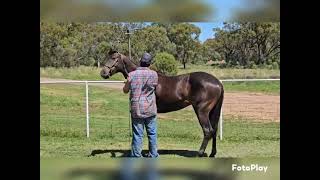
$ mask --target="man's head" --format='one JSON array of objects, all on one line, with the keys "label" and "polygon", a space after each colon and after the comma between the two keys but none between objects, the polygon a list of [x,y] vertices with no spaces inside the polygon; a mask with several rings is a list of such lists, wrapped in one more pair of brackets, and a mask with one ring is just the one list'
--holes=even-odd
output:
[{"label": "man's head", "polygon": [[143,67],[149,67],[151,64],[152,60],[152,56],[148,53],[144,53],[140,60],[140,66]]}]

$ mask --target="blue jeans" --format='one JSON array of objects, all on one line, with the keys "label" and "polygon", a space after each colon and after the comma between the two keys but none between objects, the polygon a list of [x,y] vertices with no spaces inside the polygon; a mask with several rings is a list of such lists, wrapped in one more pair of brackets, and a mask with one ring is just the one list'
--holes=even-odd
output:
[{"label": "blue jeans", "polygon": [[[119,178],[121,180],[158,180],[162,179],[158,170],[158,164],[156,160],[157,159],[149,159],[141,161],[141,160],[130,158],[126,158],[121,162]],[[137,164],[142,165],[138,168],[136,168],[137,166],[136,167]]]},{"label": "blue jeans", "polygon": [[141,153],[142,149],[144,127],[146,127],[147,137],[148,135],[149,149],[149,156],[152,157],[157,157],[159,156],[157,150],[157,126],[156,121],[157,117],[155,116],[151,116],[153,117],[145,118],[132,118],[132,125],[133,135],[132,142],[131,157],[142,157]]}]

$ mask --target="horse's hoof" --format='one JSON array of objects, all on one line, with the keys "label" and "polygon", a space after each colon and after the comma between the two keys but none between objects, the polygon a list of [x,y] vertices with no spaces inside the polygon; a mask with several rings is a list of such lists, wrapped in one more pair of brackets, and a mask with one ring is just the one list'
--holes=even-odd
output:
[{"label": "horse's hoof", "polygon": [[211,154],[210,155],[209,157],[211,158],[215,158],[215,155]]},{"label": "horse's hoof", "polygon": [[209,156],[205,153],[198,153],[198,157],[207,157]]}]

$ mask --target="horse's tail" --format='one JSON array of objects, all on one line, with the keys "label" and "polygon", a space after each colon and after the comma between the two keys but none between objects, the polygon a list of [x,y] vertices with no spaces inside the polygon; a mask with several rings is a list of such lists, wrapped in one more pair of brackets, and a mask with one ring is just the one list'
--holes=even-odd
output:
[{"label": "horse's tail", "polygon": [[209,115],[210,123],[214,131],[214,133],[216,133],[219,119],[220,118],[222,106],[224,98],[224,89],[222,85],[221,93],[219,98],[216,104],[210,112]]}]

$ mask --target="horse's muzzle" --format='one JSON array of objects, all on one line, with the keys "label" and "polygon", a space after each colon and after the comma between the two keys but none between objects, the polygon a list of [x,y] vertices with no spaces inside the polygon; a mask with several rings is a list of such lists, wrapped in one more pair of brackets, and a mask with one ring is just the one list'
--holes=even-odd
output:
[{"label": "horse's muzzle", "polygon": [[101,77],[105,79],[107,79],[111,76],[109,74],[104,72],[105,71],[101,71],[100,74]]}]

